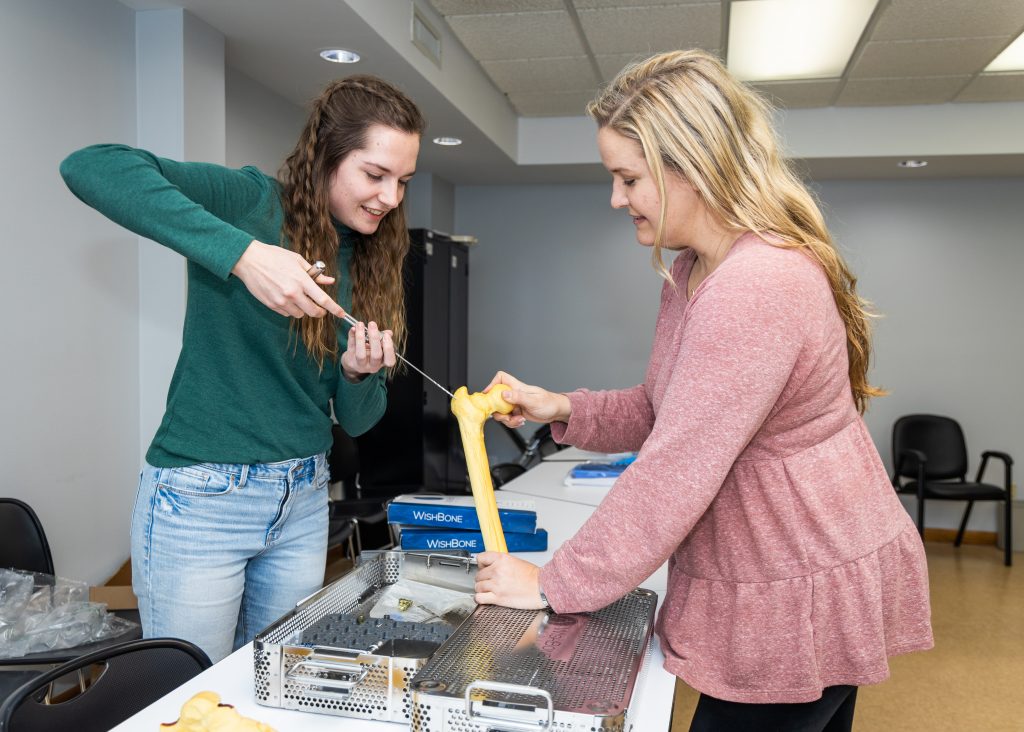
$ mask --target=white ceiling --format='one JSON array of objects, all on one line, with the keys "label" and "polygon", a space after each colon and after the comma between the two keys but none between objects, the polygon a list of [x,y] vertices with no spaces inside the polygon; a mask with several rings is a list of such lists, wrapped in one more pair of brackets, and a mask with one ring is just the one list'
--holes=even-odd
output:
[{"label": "white ceiling", "polygon": [[[590,127],[558,124],[582,115],[585,102],[627,62],[664,49],[696,46],[724,54],[729,0],[668,2],[664,0],[120,0],[138,10],[182,7],[225,35],[227,64],[296,104],[305,105],[327,81],[342,73],[375,73],[398,84],[420,104],[429,120],[428,136],[456,135],[466,143],[456,148],[424,144],[419,167],[456,183],[606,182],[607,176],[596,159]],[[983,74],[979,71],[1024,29],[1024,0],[882,0],[841,79],[758,85],[792,115],[854,112],[854,107],[921,109],[923,120],[963,108],[1017,121],[1024,109],[1024,73]],[[990,145],[982,150],[961,149],[951,138],[949,150],[934,150],[930,166],[913,172],[913,178],[1024,174],[1024,145]],[[884,153],[847,154],[840,140],[833,151],[820,151],[800,161],[801,169],[818,179],[908,177],[894,162],[901,157],[915,157],[913,146],[883,145]],[[433,65],[409,40],[414,6],[443,36],[442,66]],[[316,55],[319,49],[340,46],[361,52],[364,60],[354,67],[327,64]],[[580,155],[554,163],[543,157],[536,142],[581,149]],[[547,138],[564,127],[565,143]],[[577,141],[582,128],[589,142]]]},{"label": "white ceiling", "polygon": [[[696,47],[727,57],[729,0],[717,0],[429,0],[465,46],[522,116],[559,116],[579,114],[587,101],[628,62],[662,51]],[[1024,0],[881,0],[842,76],[837,79],[756,84],[782,107],[871,106],[973,102],[1024,101],[1024,73],[981,74],[982,70],[1024,30]]]}]

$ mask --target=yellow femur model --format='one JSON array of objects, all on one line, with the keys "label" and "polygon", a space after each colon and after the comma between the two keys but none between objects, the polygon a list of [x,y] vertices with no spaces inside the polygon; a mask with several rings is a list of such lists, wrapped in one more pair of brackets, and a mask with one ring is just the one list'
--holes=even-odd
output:
[{"label": "yellow femur model", "polygon": [[497,383],[487,391],[470,394],[465,386],[457,389],[451,402],[451,409],[459,425],[474,500],[486,551],[508,552],[499,516],[489,469],[489,463],[484,442],[483,425],[493,412],[508,414],[514,408],[499,395],[510,387]]}]

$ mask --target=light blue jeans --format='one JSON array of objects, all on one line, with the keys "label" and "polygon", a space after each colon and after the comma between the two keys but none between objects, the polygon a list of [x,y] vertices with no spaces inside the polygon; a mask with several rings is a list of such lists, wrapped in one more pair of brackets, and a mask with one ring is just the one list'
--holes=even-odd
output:
[{"label": "light blue jeans", "polygon": [[203,463],[177,468],[144,467],[133,513],[131,536],[133,588],[138,598],[144,637],[183,637],[201,647],[215,663],[253,639],[255,635],[323,585],[328,527],[328,471],[323,453],[309,458],[251,465]]}]

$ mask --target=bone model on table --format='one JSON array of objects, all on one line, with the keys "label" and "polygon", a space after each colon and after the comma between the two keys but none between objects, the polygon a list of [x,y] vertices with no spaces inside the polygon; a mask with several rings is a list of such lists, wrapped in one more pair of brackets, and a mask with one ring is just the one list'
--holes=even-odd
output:
[{"label": "bone model on table", "polygon": [[465,386],[457,388],[451,403],[451,409],[458,421],[475,505],[486,550],[507,553],[505,538],[501,525],[489,469],[489,465],[484,440],[483,425],[493,412],[508,414],[514,408],[500,396],[509,387],[498,383],[487,391],[470,394]]}]

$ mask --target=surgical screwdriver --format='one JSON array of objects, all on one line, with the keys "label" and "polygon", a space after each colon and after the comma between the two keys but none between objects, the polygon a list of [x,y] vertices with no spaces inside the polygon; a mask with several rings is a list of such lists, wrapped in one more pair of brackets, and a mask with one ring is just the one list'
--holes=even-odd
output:
[{"label": "surgical screwdriver", "polygon": [[[450,397],[454,399],[454,394],[438,382],[408,360],[396,350],[395,353],[396,357],[441,390]],[[317,260],[307,271],[307,274],[314,279],[326,271],[326,264],[322,261]],[[343,319],[352,326],[357,326],[359,322],[346,311]],[[369,345],[369,337],[367,333],[365,342]]]}]

